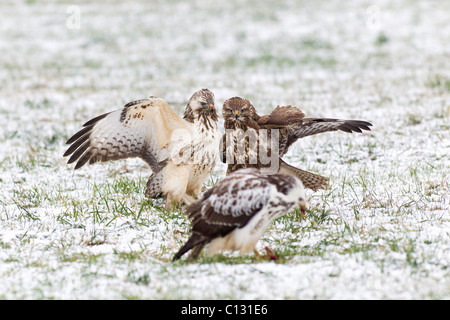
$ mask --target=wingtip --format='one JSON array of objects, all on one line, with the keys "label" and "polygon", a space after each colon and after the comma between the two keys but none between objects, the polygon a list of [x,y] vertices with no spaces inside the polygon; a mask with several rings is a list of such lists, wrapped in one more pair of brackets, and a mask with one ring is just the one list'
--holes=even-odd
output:
[{"label": "wingtip", "polygon": [[186,248],[186,245],[182,247],[174,256],[172,260],[172,262],[174,262],[180,259],[185,253],[191,249],[192,248]]},{"label": "wingtip", "polygon": [[370,127],[374,125],[370,122],[362,120],[358,120],[359,127],[365,130],[372,130],[368,127]]},{"label": "wingtip", "polygon": [[80,159],[76,164],[74,168],[74,170],[77,170],[84,166],[89,159],[90,158],[85,159],[84,157]]},{"label": "wingtip", "polygon": [[361,120],[347,120],[341,125],[339,129],[348,133],[352,133],[355,132],[359,133],[363,133],[363,130],[370,131],[372,131],[371,130],[370,126],[374,126],[369,122]]},{"label": "wingtip", "polygon": [[175,254],[172,260],[172,262],[174,262],[180,259],[181,258],[181,254],[180,256],[177,252],[177,254]]}]

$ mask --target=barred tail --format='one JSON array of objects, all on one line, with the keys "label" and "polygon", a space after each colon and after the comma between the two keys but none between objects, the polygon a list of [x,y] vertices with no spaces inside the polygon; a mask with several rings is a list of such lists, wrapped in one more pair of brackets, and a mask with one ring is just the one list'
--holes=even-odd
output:
[{"label": "barred tail", "polygon": [[305,187],[316,191],[319,189],[324,189],[328,184],[328,178],[306,171],[300,169],[292,166],[280,159],[280,168],[279,173],[284,174],[291,175],[295,176],[300,179]]}]

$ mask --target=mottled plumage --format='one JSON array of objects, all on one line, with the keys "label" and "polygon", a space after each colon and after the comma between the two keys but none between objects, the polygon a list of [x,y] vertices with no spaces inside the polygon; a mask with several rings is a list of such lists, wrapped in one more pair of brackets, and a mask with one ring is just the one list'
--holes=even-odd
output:
[{"label": "mottled plumage", "polygon": [[162,99],[153,97],[128,103],[122,109],[101,115],[85,123],[82,129],[70,138],[66,143],[71,145],[63,156],[70,156],[68,163],[76,162],[75,169],[81,168],[84,164],[137,157],[145,161],[151,168],[152,174],[147,183],[146,195],[150,197],[167,196],[166,205],[171,205],[173,201],[193,202],[192,196],[197,197],[205,181],[216,164],[218,135],[217,124],[218,117],[215,109],[213,93],[207,89],[203,89],[193,94],[189,101],[183,119]]},{"label": "mottled plumage", "polygon": [[358,120],[347,120],[327,118],[305,118],[305,114],[299,108],[290,105],[286,106],[278,106],[268,115],[260,116],[256,114],[254,118],[260,129],[265,129],[269,130],[269,135],[271,129],[278,129],[280,133],[280,145],[279,149],[281,157],[286,154],[290,146],[299,139],[304,137],[321,133],[340,130],[349,133],[357,132],[362,134],[362,130],[366,130],[370,131],[372,124],[366,121]]},{"label": "mottled plumage", "polygon": [[[250,101],[239,97],[233,97],[224,102],[223,113],[226,132],[222,139],[222,160],[228,164],[227,173],[243,168],[251,167],[276,169],[276,172],[293,175],[301,179],[305,187],[315,190],[326,187],[328,179],[319,175],[293,167],[281,159],[287,152],[290,146],[300,138],[324,132],[340,130],[346,132],[362,132],[362,130],[370,130],[371,123],[358,120],[347,120],[324,118],[305,118],[305,114],[299,109],[290,105],[277,107],[268,115],[259,116]],[[237,149],[240,141],[245,141],[245,149]],[[243,139],[242,132],[247,132]],[[251,144],[252,139],[257,143]],[[271,161],[266,161],[269,156]],[[260,159],[266,159],[265,163]]]},{"label": "mottled plumage", "polygon": [[193,249],[191,257],[196,258],[206,244],[208,254],[213,254],[219,251],[228,250],[238,250],[242,253],[254,251],[256,244],[272,221],[299,206],[304,213],[306,203],[304,189],[300,180],[293,176],[277,174],[270,175],[262,173],[259,169],[249,168],[251,169],[242,169],[232,173],[206,191],[202,198],[188,207],[187,212],[192,220],[192,234],[186,243],[174,257],[174,261],[178,259],[189,250]]}]

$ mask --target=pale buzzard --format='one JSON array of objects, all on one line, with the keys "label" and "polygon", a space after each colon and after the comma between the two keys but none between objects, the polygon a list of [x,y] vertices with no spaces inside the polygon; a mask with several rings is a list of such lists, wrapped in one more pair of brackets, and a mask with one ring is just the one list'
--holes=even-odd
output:
[{"label": "pale buzzard", "polygon": [[207,253],[212,254],[224,250],[238,250],[242,253],[254,251],[256,255],[255,245],[273,220],[282,216],[298,206],[305,212],[306,204],[304,188],[300,180],[293,176],[277,174],[268,175],[263,173],[258,169],[251,168],[238,170],[227,176],[204,193],[203,197],[188,207],[187,212],[192,220],[192,234],[186,243],[172,259],[176,260],[193,248],[191,258],[195,259],[207,244]]},{"label": "pale buzzard", "polygon": [[76,161],[75,170],[87,163],[103,162],[136,157],[140,158],[148,164],[153,172],[147,183],[145,194],[150,197],[166,196],[166,207],[171,206],[174,201],[190,203],[195,200],[191,196],[198,197],[204,182],[215,166],[217,157],[218,133],[217,125],[218,117],[215,107],[213,93],[207,89],[203,89],[194,93],[189,100],[182,119],[163,99],[155,97],[134,101],[127,104],[121,109],[98,116],[85,123],[83,128],[68,140],[66,144],[71,144],[64,156],[71,156],[68,161],[69,164]]}]

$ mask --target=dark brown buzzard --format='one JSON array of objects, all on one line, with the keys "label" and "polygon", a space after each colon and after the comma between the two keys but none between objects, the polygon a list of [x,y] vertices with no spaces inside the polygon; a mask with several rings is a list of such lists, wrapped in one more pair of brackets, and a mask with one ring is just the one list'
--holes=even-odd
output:
[{"label": "dark brown buzzard", "polygon": [[326,187],[328,179],[319,175],[296,168],[281,160],[292,144],[301,138],[320,133],[339,130],[350,133],[365,130],[370,130],[371,123],[359,120],[347,120],[327,118],[305,118],[305,114],[299,109],[290,105],[277,107],[268,115],[259,116],[253,106],[246,98],[234,97],[225,101],[222,112],[224,119],[225,133],[222,139],[222,161],[227,163],[227,173],[243,168],[254,167],[275,169],[277,172],[296,176],[301,179],[305,187],[315,190]]}]

